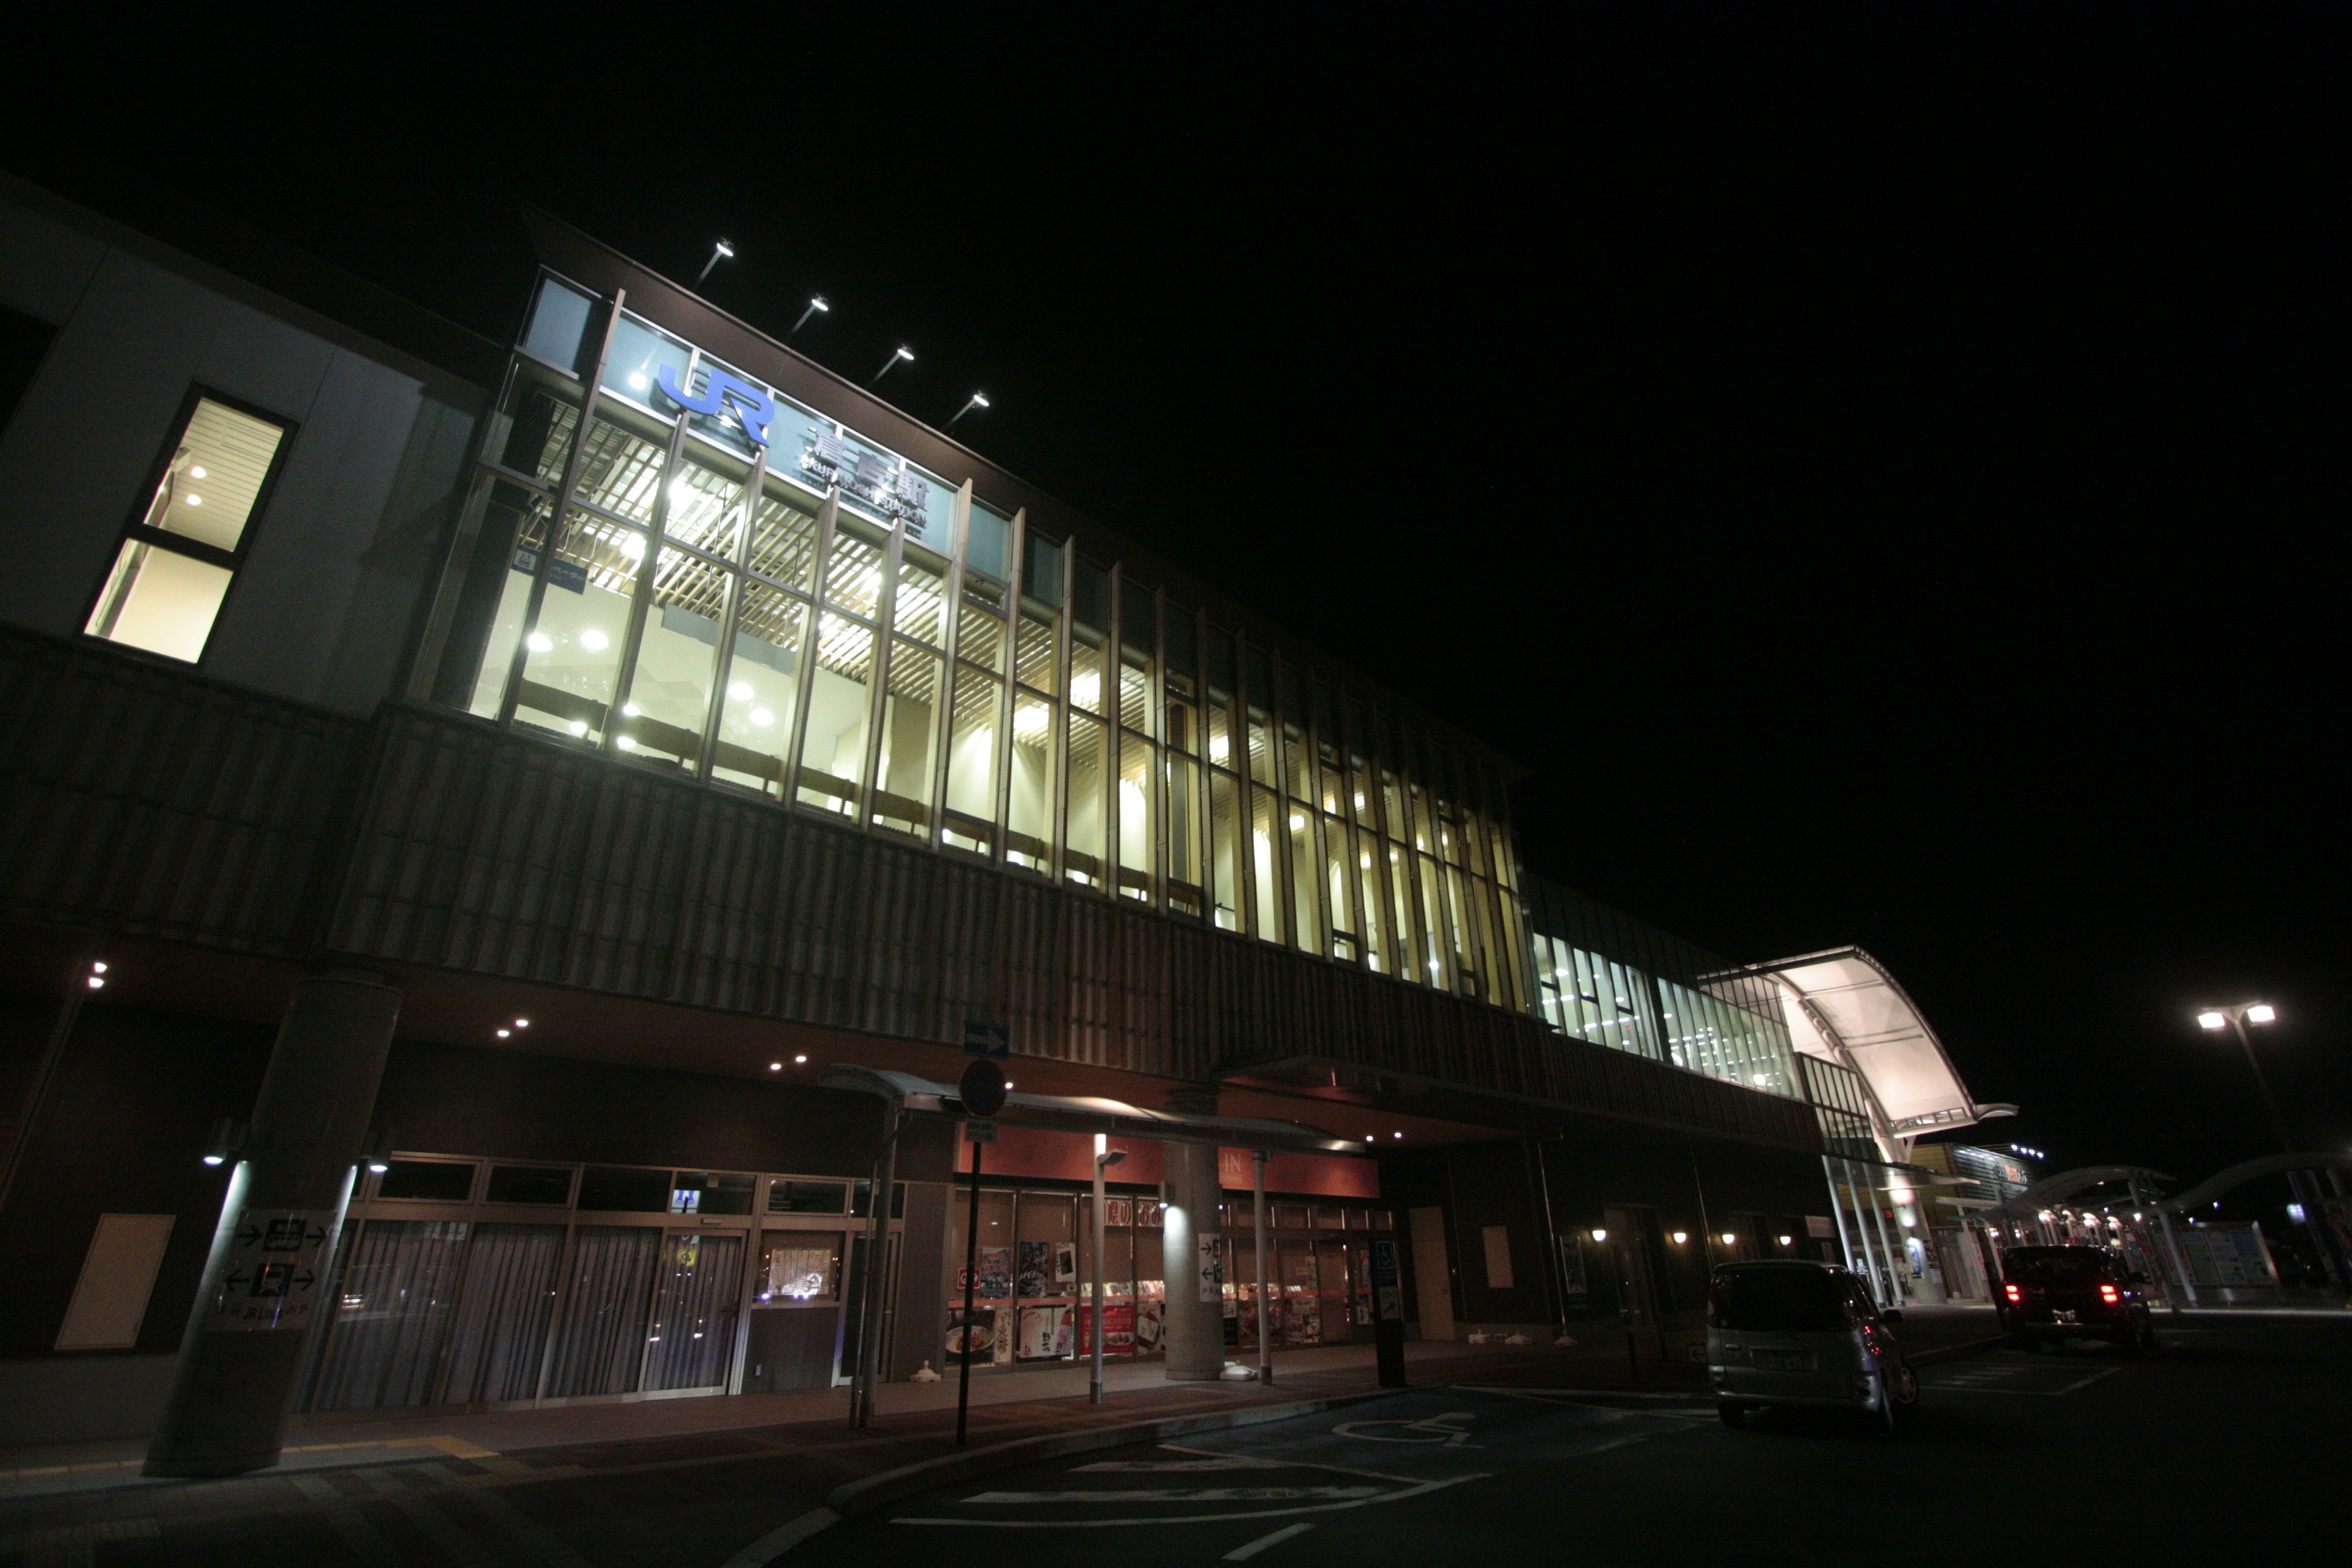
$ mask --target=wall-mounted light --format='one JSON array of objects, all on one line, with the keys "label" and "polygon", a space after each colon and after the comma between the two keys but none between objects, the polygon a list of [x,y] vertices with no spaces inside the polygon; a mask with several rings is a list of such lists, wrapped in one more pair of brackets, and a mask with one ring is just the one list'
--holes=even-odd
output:
[{"label": "wall-mounted light", "polygon": [[1730,1247],[1736,1245],[1737,1239],[1736,1233],[1721,1233],[1720,1240],[1725,1247]]},{"label": "wall-mounted light", "polygon": [[1779,1245],[1785,1247],[1793,1244],[1791,1236],[1783,1234],[1778,1237],[1777,1240]]},{"label": "wall-mounted light", "polygon": [[1591,1239],[1596,1243],[1605,1243],[1608,1236],[1607,1230],[1602,1227],[1595,1227],[1591,1232]]},{"label": "wall-mounted light", "polygon": [[781,1071],[782,1065],[782,1061],[771,1062],[769,1070],[772,1072]]},{"label": "wall-mounted light", "polygon": [[1679,1230],[1671,1233],[1671,1239],[1673,1243],[1678,1246],[1685,1244],[1688,1238],[1688,1233]]},{"label": "wall-mounted light", "polygon": [[245,1145],[247,1129],[244,1122],[229,1117],[222,1117],[215,1120],[210,1129],[202,1158],[206,1166],[218,1166],[223,1164]]},{"label": "wall-mounted light", "polygon": [[381,1174],[388,1170],[391,1151],[394,1143],[394,1134],[390,1128],[371,1129],[362,1144],[362,1158],[366,1169],[372,1173]]},{"label": "wall-mounted light", "polygon": [[793,1058],[795,1065],[805,1065],[808,1059],[805,1054],[798,1054]]}]

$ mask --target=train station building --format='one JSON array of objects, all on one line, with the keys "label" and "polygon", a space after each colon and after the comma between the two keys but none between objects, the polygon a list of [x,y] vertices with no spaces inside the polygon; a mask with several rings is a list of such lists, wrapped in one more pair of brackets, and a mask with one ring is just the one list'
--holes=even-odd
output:
[{"label": "train station building", "polygon": [[[305,1413],[667,1397],[835,1385],[868,1349],[886,1380],[970,1358],[1009,1374],[1087,1352],[1162,1356],[1178,1319],[1234,1355],[1369,1334],[1370,1245],[1399,1241],[1411,1331],[1432,1338],[1695,1321],[1710,1262],[1758,1256],[1850,1257],[1895,1293],[1936,1288],[1889,1195],[1909,1137],[1984,1117],[1891,976],[1858,952],[1758,965],[1720,960],[1529,874],[1514,847],[1510,801],[1539,790],[1504,753],[680,287],[549,216],[523,215],[535,267],[512,279],[512,331],[497,342],[274,243],[182,214],[100,215],[16,182],[0,185],[0,1249],[41,1262],[0,1303],[0,1354],[62,1386],[155,1391],[160,1466],[234,1468],[275,1440],[234,1389],[271,1388]],[[953,1113],[910,1115],[880,1169],[887,1104],[857,1074],[952,1085],[972,1043],[1003,1039],[1017,1102],[983,1154],[974,1314],[962,1313],[964,1143]],[[1101,1300],[1091,1292],[1095,1142],[1075,1106],[1111,1125]]]}]

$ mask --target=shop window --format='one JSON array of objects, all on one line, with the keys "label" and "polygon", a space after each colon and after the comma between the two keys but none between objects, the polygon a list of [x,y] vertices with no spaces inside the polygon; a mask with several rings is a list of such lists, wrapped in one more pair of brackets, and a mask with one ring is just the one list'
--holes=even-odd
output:
[{"label": "shop window", "polygon": [[823,1232],[770,1232],[764,1237],[756,1299],[761,1302],[791,1302],[831,1300],[838,1295],[842,1248],[840,1234]]},{"label": "shop window", "polygon": [[246,558],[253,520],[262,505],[290,430],[287,425],[232,406],[211,395],[197,395],[168,446],[163,469],[142,511],[128,527],[85,627],[85,634],[194,664],[200,660],[229,587]]},{"label": "shop window", "polygon": [[751,1175],[678,1171],[672,1178],[667,1206],[669,1214],[743,1215],[751,1213],[753,1179]]},{"label": "shop window", "polygon": [[570,1201],[572,1172],[567,1168],[498,1165],[492,1167],[487,1188],[486,1201],[495,1204],[564,1205]]},{"label": "shop window", "polygon": [[808,1213],[839,1215],[846,1211],[846,1185],[840,1182],[777,1180],[771,1185],[768,1209],[770,1213]]},{"label": "shop window", "polygon": [[444,1202],[464,1202],[470,1198],[475,1167],[472,1163],[401,1160],[393,1160],[378,1179],[376,1194],[379,1198]]},{"label": "shop window", "polygon": [[588,1166],[582,1173],[576,1207],[584,1211],[638,1213],[661,1213],[668,1211],[671,1194],[670,1173],[665,1171],[619,1167]]},{"label": "shop window", "polygon": [[[870,1213],[872,1198],[872,1182],[860,1180],[853,1184],[852,1215],[856,1217],[866,1217]],[[893,1186],[890,1218],[904,1219],[906,1187],[905,1183],[895,1183]]]}]

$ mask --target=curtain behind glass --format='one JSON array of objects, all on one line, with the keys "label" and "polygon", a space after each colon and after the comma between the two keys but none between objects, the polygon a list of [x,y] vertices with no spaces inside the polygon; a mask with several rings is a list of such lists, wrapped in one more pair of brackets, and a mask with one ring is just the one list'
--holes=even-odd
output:
[{"label": "curtain behind glass", "polygon": [[661,1251],[662,1233],[647,1226],[579,1226],[548,1390],[551,1397],[636,1392],[655,1268]]},{"label": "curtain behind glass", "polygon": [[535,1395],[563,1234],[561,1225],[483,1224],[476,1226],[452,1331],[448,1378],[443,1397],[446,1403],[497,1402],[527,1399]]},{"label": "curtain behind glass", "polygon": [[647,1365],[646,1387],[653,1390],[717,1386],[726,1382],[734,1342],[743,1246],[742,1237],[672,1232],[665,1237]]},{"label": "curtain behind glass", "polygon": [[363,1227],[345,1274],[322,1374],[311,1407],[315,1410],[366,1409],[426,1404],[432,1397],[437,1356],[468,1231],[466,1222],[418,1221],[372,1221]]}]

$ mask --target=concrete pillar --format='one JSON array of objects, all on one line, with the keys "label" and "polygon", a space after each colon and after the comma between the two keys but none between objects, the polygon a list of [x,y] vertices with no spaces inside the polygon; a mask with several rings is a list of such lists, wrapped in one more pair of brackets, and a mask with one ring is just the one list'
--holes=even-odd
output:
[{"label": "concrete pillar", "polygon": [[1165,1145],[1164,1190],[1167,1206],[1163,1237],[1166,1291],[1165,1376],[1171,1380],[1197,1381],[1219,1378],[1225,1363],[1223,1321],[1222,1274],[1210,1267],[1219,1256],[1218,1204],[1220,1195],[1218,1148],[1207,1143],[1171,1142]]},{"label": "concrete pillar", "polygon": [[143,1469],[148,1476],[223,1476],[267,1468],[277,1461],[306,1341],[331,1310],[331,1255],[371,1118],[400,1009],[401,993],[368,976],[340,974],[300,980],[284,1016],[181,1346],[174,1384]]}]

